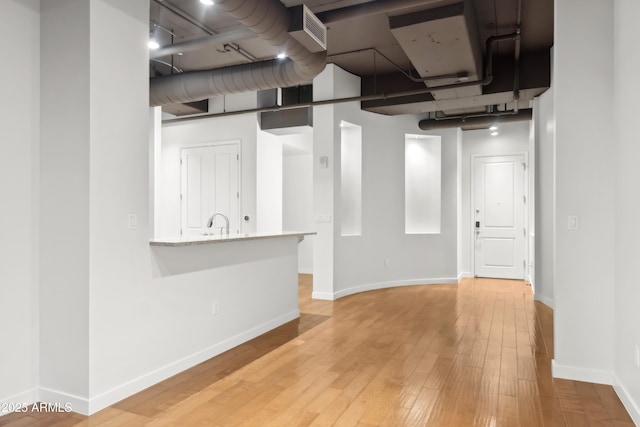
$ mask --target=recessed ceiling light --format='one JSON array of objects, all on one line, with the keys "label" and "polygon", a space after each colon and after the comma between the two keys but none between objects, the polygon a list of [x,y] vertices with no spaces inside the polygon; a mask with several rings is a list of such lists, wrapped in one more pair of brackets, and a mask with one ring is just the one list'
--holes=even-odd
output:
[{"label": "recessed ceiling light", "polygon": [[492,125],[489,129],[492,131],[495,131],[499,128],[495,125]]},{"label": "recessed ceiling light", "polygon": [[282,52],[280,52],[277,56],[278,59],[283,59],[287,57],[286,53]]},{"label": "recessed ceiling light", "polygon": [[500,134],[496,131],[495,131],[491,133],[491,136],[496,136]]},{"label": "recessed ceiling light", "polygon": [[214,1],[212,0],[200,0],[201,3],[205,5],[209,6],[214,4]]},{"label": "recessed ceiling light", "polygon": [[151,50],[155,50],[159,48],[160,46],[156,40],[152,38],[148,42],[148,48]]}]

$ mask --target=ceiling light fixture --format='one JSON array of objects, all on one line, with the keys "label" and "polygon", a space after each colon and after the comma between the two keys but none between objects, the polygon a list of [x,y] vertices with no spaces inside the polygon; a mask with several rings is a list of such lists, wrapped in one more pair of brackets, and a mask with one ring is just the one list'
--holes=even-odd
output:
[{"label": "ceiling light fixture", "polygon": [[214,4],[214,1],[212,0],[200,0],[201,3],[205,5],[210,6]]},{"label": "ceiling light fixture", "polygon": [[492,131],[497,131],[498,129],[499,128],[495,125],[493,125],[488,129]]},{"label": "ceiling light fixture", "polygon": [[148,43],[148,48],[151,50],[155,50],[159,48],[160,46],[155,37],[155,34],[151,32],[150,37]]},{"label": "ceiling light fixture", "polygon": [[499,132],[495,131],[491,133],[491,136],[495,136],[499,135]]},{"label": "ceiling light fixture", "polygon": [[285,59],[287,57],[286,53],[282,52],[280,52],[279,54],[278,52],[277,58],[280,59]]}]

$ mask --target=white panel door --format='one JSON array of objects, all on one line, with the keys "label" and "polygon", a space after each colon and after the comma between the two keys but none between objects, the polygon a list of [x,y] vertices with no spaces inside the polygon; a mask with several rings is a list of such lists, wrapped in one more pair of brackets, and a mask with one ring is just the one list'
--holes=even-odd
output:
[{"label": "white panel door", "polygon": [[181,165],[182,191],[181,195],[182,217],[182,225],[181,232],[183,236],[200,235],[213,232],[220,234],[220,228],[225,226],[224,221],[221,217],[217,217],[211,230],[206,227],[209,218],[216,212],[221,212],[229,218],[230,226],[230,235],[239,233],[240,224],[239,211],[239,155],[238,144],[186,148],[181,150]]},{"label": "white panel door", "polygon": [[524,279],[525,267],[525,208],[526,204],[524,171],[526,167],[524,155],[494,157],[477,157],[474,162],[474,225],[475,261],[474,274],[479,277],[514,279]]}]

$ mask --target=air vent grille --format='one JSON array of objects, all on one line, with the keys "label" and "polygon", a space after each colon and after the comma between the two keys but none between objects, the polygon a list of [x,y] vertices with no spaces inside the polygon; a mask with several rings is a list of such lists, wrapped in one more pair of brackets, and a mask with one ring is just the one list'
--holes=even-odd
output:
[{"label": "air vent grille", "polygon": [[304,9],[304,28],[307,33],[318,43],[326,50],[326,38],[327,34],[326,27],[310,10],[305,4]]},{"label": "air vent grille", "polygon": [[289,9],[291,18],[290,23],[289,34],[307,49],[311,52],[317,52],[326,51],[327,39],[327,31],[326,27],[306,5],[297,5]]}]

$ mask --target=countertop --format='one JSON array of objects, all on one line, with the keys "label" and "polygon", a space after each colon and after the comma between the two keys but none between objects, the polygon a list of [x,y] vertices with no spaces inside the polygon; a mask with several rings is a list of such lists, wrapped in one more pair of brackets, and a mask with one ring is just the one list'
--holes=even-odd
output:
[{"label": "countertop", "polygon": [[279,233],[249,233],[241,234],[219,235],[220,234],[212,235],[188,236],[184,237],[168,238],[165,239],[161,238],[151,239],[149,243],[152,246],[173,246],[171,247],[209,244],[234,242],[256,240],[269,239],[285,237],[297,237],[301,240],[308,235],[315,235],[317,232],[283,232]]}]

